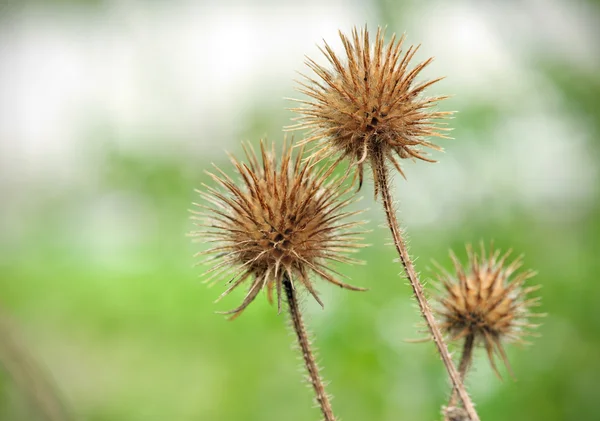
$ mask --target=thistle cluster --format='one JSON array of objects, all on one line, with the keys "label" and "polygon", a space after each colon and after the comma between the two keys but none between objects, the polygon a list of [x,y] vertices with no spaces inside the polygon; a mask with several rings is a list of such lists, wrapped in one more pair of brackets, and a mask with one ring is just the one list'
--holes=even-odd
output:
[{"label": "thistle cluster", "polygon": [[[215,186],[204,185],[199,192],[203,199],[191,213],[197,229],[191,235],[201,242],[212,246],[196,255],[209,257],[203,262],[212,264],[205,275],[207,283],[227,279],[229,285],[219,299],[245,284],[247,291],[241,305],[225,313],[237,318],[264,289],[269,302],[276,293],[279,311],[284,297],[316,398],[325,420],[335,420],[304,326],[297,298],[298,290],[305,290],[323,307],[315,282],[315,278],[351,290],[365,290],[345,283],[332,267],[332,263],[353,264],[361,262],[349,256],[362,247],[358,221],[351,218],[361,211],[349,211],[348,207],[354,200],[354,185],[363,185],[365,164],[370,166],[376,198],[380,197],[394,245],[423,317],[452,384],[452,395],[444,418],[480,420],[463,382],[477,344],[485,348],[493,368],[497,371],[494,357],[498,356],[508,365],[504,343],[521,342],[533,325],[527,321],[539,298],[527,298],[538,287],[524,287],[525,281],[533,275],[532,271],[517,272],[523,261],[518,258],[507,264],[510,252],[503,254],[492,248],[487,255],[482,245],[480,255],[468,248],[469,264],[464,268],[453,253],[454,275],[442,270],[438,276],[442,289],[438,296],[434,314],[407,248],[397,217],[391,192],[390,169],[395,168],[403,177],[402,160],[434,162],[427,151],[443,149],[430,141],[430,137],[447,138],[445,121],[453,113],[435,109],[444,96],[425,97],[424,92],[442,78],[418,81],[421,71],[433,61],[432,57],[412,67],[411,63],[419,47],[404,47],[405,38],[393,35],[386,44],[384,31],[378,27],[373,43],[366,28],[352,30],[351,37],[339,32],[344,51],[340,55],[326,42],[321,49],[328,63],[325,67],[308,57],[306,63],[313,75],[300,80],[298,90],[309,98],[299,100],[297,123],[287,129],[305,131],[305,136],[292,147],[284,140],[279,159],[275,145],[262,141],[257,154],[250,144],[244,145],[245,160],[230,157],[236,176],[217,168],[209,174]],[[446,346],[447,337],[453,342],[464,341],[458,370]],[[346,160],[355,171],[355,178],[335,177],[335,169]],[[305,156],[304,146],[313,147]]]},{"label": "thistle cluster", "polygon": [[240,306],[226,313],[236,317],[254,300],[261,290],[266,289],[268,298],[272,302],[273,290],[277,292],[278,308],[281,309],[282,288],[284,277],[293,285],[300,284],[323,306],[311,278],[311,274],[343,288],[354,290],[364,290],[341,281],[331,267],[330,262],[357,264],[362,262],[347,256],[360,248],[360,234],[355,229],[362,221],[350,221],[349,217],[361,211],[347,212],[347,206],[355,200],[353,196],[346,197],[349,189],[342,178],[331,178],[331,168],[318,170],[310,160],[302,161],[302,150],[293,156],[291,148],[284,142],[279,165],[276,161],[274,144],[269,151],[266,142],[260,141],[260,159],[250,145],[244,145],[247,164],[230,157],[240,179],[239,185],[223,171],[217,168],[216,173],[208,172],[220,189],[208,186],[197,192],[211,205],[195,204],[199,210],[192,211],[195,224],[199,229],[191,234],[201,241],[216,245],[196,255],[215,255],[218,261],[204,275],[214,273],[213,278],[228,273],[231,286],[219,297],[222,298],[251,278],[247,294]]},{"label": "thistle cluster", "polygon": [[464,341],[483,346],[486,351],[491,365],[496,374],[501,377],[495,362],[495,355],[499,356],[512,374],[503,343],[515,343],[526,344],[524,337],[532,334],[531,330],[539,326],[528,322],[530,318],[543,315],[531,311],[532,307],[539,305],[540,297],[528,298],[529,294],[539,289],[540,285],[524,287],[524,283],[536,273],[531,270],[515,273],[522,265],[522,256],[515,259],[510,263],[506,263],[513,250],[509,250],[501,255],[501,250],[491,247],[488,255],[482,241],[479,254],[473,251],[472,246],[467,246],[468,262],[464,268],[454,253],[450,253],[456,274],[452,275],[442,268],[437,275],[443,290],[436,300],[439,305],[437,311],[441,319],[440,326],[453,342]]},{"label": "thistle cluster", "polygon": [[[314,100],[295,100],[303,105],[292,109],[300,114],[297,124],[291,128],[308,130],[308,136],[298,144],[316,143],[313,155],[318,159],[339,156],[355,164],[362,185],[364,163],[371,164],[373,168],[385,161],[389,162],[404,176],[399,160],[409,158],[432,162],[423,147],[439,151],[443,149],[427,140],[427,136],[446,138],[445,132],[449,130],[440,120],[449,117],[453,112],[434,110],[435,105],[447,96],[426,97],[422,95],[425,89],[444,78],[415,83],[419,73],[432,62],[432,57],[410,69],[410,63],[419,48],[412,46],[403,51],[404,36],[397,40],[395,33],[385,46],[384,33],[379,27],[376,33],[374,47],[370,44],[369,34],[366,28],[359,32],[354,27],[351,38],[340,32],[340,36],[344,49],[344,57],[339,57],[326,42],[322,51],[332,68],[325,68],[308,57],[306,64],[315,73],[314,77],[305,76],[298,90]],[[378,176],[374,170],[374,178]]]}]

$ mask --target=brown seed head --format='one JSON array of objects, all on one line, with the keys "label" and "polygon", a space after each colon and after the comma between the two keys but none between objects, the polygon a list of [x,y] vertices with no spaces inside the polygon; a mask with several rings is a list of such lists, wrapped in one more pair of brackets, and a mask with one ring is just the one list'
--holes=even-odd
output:
[{"label": "brown seed head", "polygon": [[437,298],[439,305],[437,312],[442,317],[441,328],[454,340],[460,340],[472,335],[476,343],[482,344],[486,350],[493,369],[499,377],[493,354],[499,355],[507,367],[511,371],[503,346],[505,342],[526,343],[522,337],[533,334],[527,330],[538,326],[528,322],[528,318],[541,315],[530,312],[530,308],[539,304],[540,297],[526,298],[529,293],[537,290],[541,286],[523,287],[525,281],[536,274],[530,270],[514,274],[522,265],[522,257],[517,258],[507,265],[506,262],[511,253],[511,249],[501,256],[500,250],[495,250],[491,247],[487,256],[482,242],[480,255],[474,253],[471,247],[467,246],[469,264],[464,270],[453,251],[450,255],[455,267],[455,275],[451,275],[442,269],[438,276],[444,293]]},{"label": "brown seed head", "polygon": [[282,283],[285,276],[295,285],[299,283],[305,287],[319,303],[323,305],[310,278],[311,273],[341,287],[356,290],[363,290],[340,281],[328,264],[333,261],[356,264],[360,262],[345,255],[360,248],[358,232],[351,230],[362,222],[347,222],[346,217],[359,212],[349,212],[344,209],[354,199],[344,198],[350,187],[343,187],[341,179],[328,179],[333,169],[318,170],[310,160],[303,162],[301,149],[294,159],[290,149],[285,143],[279,167],[275,161],[274,147],[269,151],[261,140],[260,150],[261,162],[250,145],[244,145],[247,164],[230,157],[241,179],[238,184],[217,167],[217,174],[208,173],[219,186],[220,190],[204,185],[204,191],[197,191],[210,205],[194,204],[202,210],[192,212],[198,230],[191,233],[199,241],[216,245],[196,255],[209,255],[215,263],[207,272],[213,274],[206,282],[233,272],[229,287],[219,299],[246,281],[251,279],[247,295],[239,307],[226,313],[236,317],[252,302],[260,291],[266,287],[270,302],[275,287],[280,309]]},{"label": "brown seed head", "polygon": [[357,165],[357,171],[362,185],[363,173],[363,164],[368,158],[371,165],[382,164],[388,159],[404,176],[397,158],[415,158],[434,163],[420,147],[442,150],[438,146],[426,140],[427,136],[445,137],[443,132],[450,129],[439,127],[443,123],[431,121],[445,118],[452,113],[436,111],[432,108],[445,97],[423,97],[422,92],[441,78],[415,84],[416,77],[434,58],[430,58],[410,69],[409,64],[419,47],[410,46],[405,53],[402,49],[404,35],[397,41],[394,33],[388,44],[384,45],[384,32],[378,27],[374,45],[370,41],[366,27],[359,32],[354,27],[351,38],[339,32],[345,51],[344,57],[339,57],[325,41],[322,51],[331,66],[326,69],[308,57],[306,63],[316,74],[316,79],[303,75],[305,82],[298,82],[301,86],[298,90],[313,99],[308,101],[296,100],[304,106],[292,109],[302,115],[291,129],[310,129],[309,136],[299,144],[317,142],[314,154],[317,160],[338,155]]}]

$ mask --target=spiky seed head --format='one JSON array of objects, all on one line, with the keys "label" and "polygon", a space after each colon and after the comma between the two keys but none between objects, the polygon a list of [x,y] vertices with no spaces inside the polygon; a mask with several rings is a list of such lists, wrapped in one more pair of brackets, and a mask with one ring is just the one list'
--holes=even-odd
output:
[{"label": "spiky seed head", "polygon": [[529,318],[542,315],[531,311],[531,307],[539,305],[540,297],[528,298],[528,294],[539,289],[540,285],[524,287],[525,281],[536,274],[531,270],[516,272],[522,265],[522,256],[507,264],[507,260],[511,254],[511,249],[501,256],[501,251],[491,246],[488,256],[482,241],[480,254],[475,253],[471,246],[467,246],[468,264],[464,269],[454,253],[450,253],[456,274],[450,274],[440,267],[440,271],[437,275],[442,292],[437,298],[438,306],[436,310],[442,319],[440,326],[449,336],[451,340],[456,341],[472,336],[476,344],[480,344],[486,349],[490,363],[496,374],[500,377],[495,362],[494,355],[498,355],[513,375],[504,349],[504,343],[515,342],[525,344],[524,337],[532,334],[531,329],[539,326],[529,322]]},{"label": "spiky seed head", "polygon": [[231,160],[239,176],[238,182],[219,169],[209,175],[220,188],[204,185],[203,191],[197,191],[210,205],[195,204],[200,210],[192,210],[192,218],[198,229],[190,234],[200,242],[214,245],[196,255],[209,255],[209,261],[214,262],[204,275],[212,275],[205,282],[214,282],[229,273],[229,286],[219,299],[249,280],[248,292],[240,306],[226,313],[237,317],[256,297],[261,290],[266,288],[268,299],[272,302],[273,290],[277,291],[278,307],[281,308],[282,282],[286,276],[294,287],[300,283],[323,306],[310,278],[315,275],[338,286],[354,290],[364,290],[339,281],[339,274],[330,267],[330,262],[362,263],[346,255],[362,247],[360,233],[354,229],[363,222],[347,221],[348,217],[361,211],[350,212],[345,209],[354,199],[345,195],[351,187],[345,187],[341,178],[331,178],[332,168],[317,169],[310,160],[302,161],[302,149],[293,158],[291,149],[285,141],[279,166],[276,162],[274,146],[269,149],[265,142],[260,142],[260,159],[250,145],[243,145],[247,162],[242,162],[231,156]]},{"label": "spiky seed head", "polygon": [[332,156],[340,156],[357,165],[357,171],[362,184],[364,162],[381,165],[388,161],[404,176],[398,159],[413,158],[434,162],[421,147],[441,150],[441,148],[425,139],[430,136],[445,138],[444,132],[448,130],[437,120],[447,118],[452,113],[438,111],[433,107],[446,96],[426,97],[422,95],[426,88],[443,78],[416,83],[417,76],[434,58],[430,58],[411,68],[410,63],[420,46],[411,46],[403,52],[404,35],[398,39],[393,34],[388,44],[384,43],[384,30],[377,28],[374,45],[370,43],[369,33],[366,27],[359,32],[354,27],[351,38],[340,32],[340,37],[346,53],[339,57],[326,42],[321,50],[330,64],[326,68],[307,57],[306,64],[317,76],[311,77],[302,75],[305,80],[299,82],[298,90],[308,96],[311,100],[295,100],[303,105],[292,109],[302,115],[294,119],[299,122],[288,129],[309,129],[309,135],[299,144],[316,142],[314,154],[317,160]]}]

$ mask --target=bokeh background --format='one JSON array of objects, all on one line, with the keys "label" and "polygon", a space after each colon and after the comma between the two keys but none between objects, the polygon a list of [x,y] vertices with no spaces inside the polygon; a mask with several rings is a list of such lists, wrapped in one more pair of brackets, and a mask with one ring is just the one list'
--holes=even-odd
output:
[{"label": "bokeh background", "polygon": [[[203,245],[192,245],[185,233],[192,229],[187,213],[211,162],[228,165],[224,151],[239,152],[241,139],[256,143],[261,136],[279,142],[292,116],[289,108],[297,71],[304,71],[303,54],[322,60],[316,46],[325,38],[339,51],[338,28],[347,31],[354,25],[387,25],[388,34],[406,32],[408,42],[423,44],[418,58],[437,57],[422,77],[448,76],[429,90],[428,95],[451,94],[440,108],[459,111],[452,122],[454,140],[444,141],[438,164],[405,163],[408,182],[398,178],[395,183],[399,211],[424,280],[432,277],[431,258],[450,268],[449,247],[465,259],[464,244],[485,239],[524,254],[526,267],[537,269],[546,319],[532,347],[508,349],[517,380],[497,380],[481,351],[468,383],[483,420],[599,420],[600,360],[600,200],[598,163],[600,159],[600,4],[581,0],[474,1],[219,1],[1,0],[0,7],[0,302],[5,326],[52,381],[79,421],[215,420],[299,421],[320,419],[310,391],[300,380],[302,371],[285,318],[261,296],[236,322],[229,322],[213,312],[233,308],[243,296],[241,291],[214,305],[224,286],[205,287],[191,255]],[[449,389],[444,369],[431,343],[416,344],[405,342],[418,337],[418,314],[392,248],[370,181],[363,190],[373,246],[360,252],[365,266],[338,268],[371,290],[357,294],[320,284],[326,310],[305,298],[304,306],[339,418],[347,421],[436,420]],[[41,420],[27,395],[32,392],[0,369],[0,420]],[[4,331],[1,349],[10,344]]]}]

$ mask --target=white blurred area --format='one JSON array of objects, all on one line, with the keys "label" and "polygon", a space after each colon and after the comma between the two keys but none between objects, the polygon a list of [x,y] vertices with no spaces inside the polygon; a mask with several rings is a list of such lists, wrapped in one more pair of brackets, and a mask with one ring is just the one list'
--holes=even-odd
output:
[{"label": "white blurred area", "polygon": [[[85,184],[96,172],[91,146],[107,127],[117,147],[140,153],[166,157],[192,153],[213,160],[242,139],[236,123],[265,103],[291,106],[283,97],[291,94],[296,71],[305,71],[303,56],[320,57],[316,46],[323,38],[339,49],[337,31],[368,23],[372,29],[379,23],[373,3],[356,1],[240,2],[171,1],[167,2],[110,1],[90,6],[38,2],[11,10],[2,17],[0,31],[0,186],[5,191],[37,185],[67,186]],[[477,1],[439,1],[409,2],[402,16],[393,16],[395,31],[406,31],[410,43],[422,43],[421,57],[434,54],[437,60],[427,69],[426,76],[445,74],[447,79],[431,89],[430,95],[448,93],[456,110],[492,104],[502,115],[499,124],[487,133],[464,131],[454,133],[456,140],[445,142],[448,152],[435,167],[406,163],[410,183],[397,182],[404,201],[403,214],[408,223],[426,225],[460,219],[466,207],[478,206],[499,190],[503,198],[494,203],[497,213],[518,203],[544,208],[567,203],[570,209],[581,208],[593,190],[598,171],[586,149],[591,140],[584,119],[570,113],[550,82],[536,68],[537,60],[548,57],[569,63],[591,73],[599,71],[600,56],[595,44],[600,37],[597,10],[570,0],[485,2]],[[281,133],[269,133],[270,138],[277,139]]]},{"label": "white blurred area", "polygon": [[[271,96],[283,103],[281,86],[290,85],[296,69],[301,69],[304,52],[314,52],[316,43],[323,37],[334,38],[338,26],[347,27],[363,19],[340,3],[311,1],[283,4],[271,2],[144,2],[114,1],[105,6],[85,8],[32,6],[4,20],[0,37],[0,82],[2,119],[0,125],[3,163],[22,175],[59,177],[68,168],[85,171],[79,164],[78,147],[98,122],[109,125],[124,148],[134,148],[144,153],[179,154],[183,152],[178,141],[207,153],[220,154],[224,145],[211,142],[213,138],[231,138],[232,143],[237,141],[235,123],[242,114]],[[149,133],[168,144],[147,143],[135,144],[136,140],[145,139]]]},{"label": "white blurred area", "polygon": [[[431,7],[422,6],[415,11],[415,17],[406,19],[408,30],[428,53],[436,57],[435,66],[439,66],[447,77],[442,83],[458,112],[454,118],[460,120],[462,109],[480,106],[493,107],[499,116],[497,124],[488,131],[464,130],[448,143],[448,153],[439,157],[441,162],[435,169],[409,168],[410,181],[401,187],[413,203],[404,210],[405,218],[415,224],[426,225],[464,221],[470,211],[487,208],[491,215],[509,214],[517,206],[528,208],[538,216],[561,221],[576,218],[585,211],[595,192],[598,173],[594,157],[589,153],[590,145],[597,140],[592,137],[587,116],[573,113],[553,84],[538,67],[543,61],[563,63],[588,75],[600,75],[599,25],[600,10],[580,1],[559,0],[430,2]],[[431,78],[440,70],[429,68]]]}]

